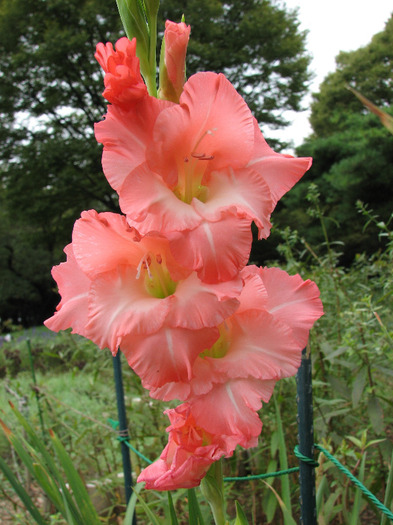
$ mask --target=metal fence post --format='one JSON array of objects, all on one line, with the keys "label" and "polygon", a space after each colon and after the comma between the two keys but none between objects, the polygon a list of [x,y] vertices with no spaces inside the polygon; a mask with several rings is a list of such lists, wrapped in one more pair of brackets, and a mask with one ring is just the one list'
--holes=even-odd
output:
[{"label": "metal fence post", "polygon": [[[128,430],[125,406],[124,393],[122,378],[121,363],[121,353],[119,350],[113,358],[113,363],[116,392],[119,426],[119,435],[121,438],[121,447],[124,478],[124,482],[126,502],[128,505],[132,492],[132,472],[130,454],[126,441],[129,437]],[[134,513],[132,524],[136,525],[136,517]]]},{"label": "metal fence post", "polygon": [[297,394],[298,416],[298,438],[299,444],[298,449],[301,454],[311,460],[308,462],[303,459],[300,460],[300,491],[301,521],[302,525],[317,525],[317,520],[315,486],[315,465],[313,461],[314,455],[314,440],[313,417],[312,392],[312,369],[310,353],[305,348],[302,353],[302,358],[301,365],[297,374]]}]

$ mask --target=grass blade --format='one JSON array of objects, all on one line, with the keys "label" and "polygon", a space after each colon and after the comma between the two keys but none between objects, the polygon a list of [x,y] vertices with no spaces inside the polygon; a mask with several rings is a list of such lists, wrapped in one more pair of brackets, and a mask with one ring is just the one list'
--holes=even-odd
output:
[{"label": "grass blade", "polygon": [[[387,483],[384,501],[384,506],[391,510],[391,506],[393,498],[393,452],[392,454],[390,468]],[[388,520],[387,516],[383,513],[381,520],[380,525],[386,525],[388,524]]]},{"label": "grass blade", "polygon": [[21,484],[8,466],[2,458],[0,458],[0,468],[8,481],[11,485],[13,489],[25,506],[27,510],[36,522],[37,524],[42,525],[46,525],[46,522],[41,515],[39,511],[24,488]]},{"label": "grass blade", "polygon": [[[352,509],[349,525],[357,525],[359,522],[360,511],[361,507],[362,493],[361,489],[358,486],[356,489],[354,503]],[[365,464],[366,460],[367,452],[364,452],[361,462],[358,477],[359,481],[363,483],[364,479]]]},{"label": "grass blade", "polygon": [[85,486],[73,464],[71,459],[60,441],[54,433],[50,432],[51,439],[56,453],[61,465],[64,470],[67,479],[78,509],[83,519],[83,523],[89,523],[89,525],[99,525],[100,523],[99,517],[92,503],[89,495]]},{"label": "grass blade", "polygon": [[236,509],[236,519],[234,523],[234,525],[248,525],[248,521],[244,512],[238,501],[235,501]]},{"label": "grass blade", "polygon": [[162,525],[155,515],[151,510],[147,504],[139,494],[135,492],[136,498],[137,498],[139,503],[142,507],[147,517],[151,520],[151,524],[154,525]]},{"label": "grass blade", "polygon": [[64,499],[64,494],[61,493],[57,485],[45,469],[42,464],[38,463],[34,463],[34,472],[35,478],[42,488],[45,493],[62,515],[65,516],[65,508],[63,503]]},{"label": "grass blade", "polygon": [[287,508],[284,502],[274,488],[264,480],[261,481],[273,492],[277,499],[279,505],[283,514],[284,519],[284,523],[288,525],[297,525],[295,520],[293,518],[291,513]]},{"label": "grass blade", "polygon": [[[274,398],[276,414],[277,429],[278,435],[279,450],[280,468],[282,470],[287,470],[288,468],[287,452],[284,435],[283,431],[282,422],[280,411],[276,395]],[[292,516],[290,487],[289,480],[288,476],[281,476],[282,499],[286,509],[286,513],[284,513],[284,524],[289,525],[293,520]],[[291,521],[286,517],[288,514],[291,516]]]},{"label": "grass blade", "polygon": [[[63,475],[58,469],[54,460],[42,442],[28,422],[16,408],[10,403],[12,409],[18,421],[24,429],[32,444],[28,442],[23,437],[15,435],[0,419],[0,423],[5,434],[10,443],[28,470],[41,486],[55,505],[60,504],[57,508],[60,513],[67,519],[67,509],[72,512],[79,525],[85,525],[84,521],[77,509],[63,479]],[[57,485],[63,501],[65,497],[67,503],[66,507],[60,502],[56,496],[52,500],[53,490],[53,485]],[[48,476],[53,480],[53,484],[48,484]],[[42,470],[36,467],[35,464],[41,465]],[[47,476],[42,475],[44,470],[47,474]]]},{"label": "grass blade", "polygon": [[168,501],[169,509],[171,520],[171,525],[178,525],[178,521],[176,515],[175,509],[173,503],[173,499],[170,491],[167,492],[168,497]]},{"label": "grass blade", "polygon": [[201,512],[198,501],[196,496],[195,489],[188,489],[188,494],[189,516],[189,525],[204,525],[204,521]]},{"label": "grass blade", "polygon": [[26,432],[30,442],[28,445],[30,449],[40,453],[44,462],[50,471],[54,479],[58,481],[60,485],[62,490],[66,489],[65,485],[62,481],[62,475],[57,466],[53,458],[49,452],[48,452],[47,448],[40,437],[36,433],[28,422],[12,403],[9,403],[12,409],[15,416]]},{"label": "grass blade", "polygon": [[127,508],[125,516],[123,523],[123,525],[132,525],[133,517],[136,511],[137,494],[138,494],[145,485],[144,483],[139,483],[135,485],[134,484],[131,497],[127,506]]},{"label": "grass blade", "polygon": [[364,105],[366,107],[373,113],[377,115],[383,125],[393,134],[393,117],[387,113],[383,111],[375,105],[368,99],[355,89],[350,86],[346,86]]}]

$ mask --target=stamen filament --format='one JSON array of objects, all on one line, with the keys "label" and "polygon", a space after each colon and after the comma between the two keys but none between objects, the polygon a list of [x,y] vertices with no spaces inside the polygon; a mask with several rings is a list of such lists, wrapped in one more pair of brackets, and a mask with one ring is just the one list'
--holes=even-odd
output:
[{"label": "stamen filament", "polygon": [[158,279],[162,292],[164,297],[167,297],[172,294],[168,291],[167,281],[162,266],[162,264],[157,262],[158,261],[154,258],[153,257],[152,263],[152,267],[154,274]]}]

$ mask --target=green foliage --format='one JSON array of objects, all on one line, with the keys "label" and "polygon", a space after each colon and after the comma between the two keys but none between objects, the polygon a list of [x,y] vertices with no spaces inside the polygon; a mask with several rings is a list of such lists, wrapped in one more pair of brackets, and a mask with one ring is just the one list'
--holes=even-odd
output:
[{"label": "green foliage", "polygon": [[330,238],[343,244],[341,262],[348,264],[360,253],[365,252],[371,255],[384,247],[384,239],[378,239],[377,228],[373,225],[365,231],[356,210],[356,202],[360,200],[377,210],[382,220],[388,221],[393,203],[393,193],[391,184],[393,160],[393,136],[380,123],[378,118],[374,115],[353,114],[346,119],[347,128],[326,137],[310,138],[296,151],[300,156],[313,156],[313,164],[310,170],[300,182],[284,197],[282,205],[274,216],[277,227],[292,224],[301,236],[307,237],[308,242],[315,246],[324,241],[318,217],[310,215],[309,210],[301,205],[311,183],[317,183],[320,195],[320,207],[326,218],[326,227]]},{"label": "green foliage", "polygon": [[57,301],[49,269],[62,258],[62,249],[70,240],[73,223],[83,209],[94,207],[99,210],[117,210],[116,200],[102,173],[100,161],[100,149],[93,136],[93,126],[106,110],[102,95],[102,78],[94,58],[96,42],[116,39],[120,32],[120,21],[116,6],[102,0],[64,1],[53,0],[34,2],[27,0],[0,0],[0,46],[1,66],[0,109],[1,126],[0,131],[0,186],[1,190],[0,271],[2,287],[0,297],[0,318],[22,319],[25,325],[41,323],[50,313]]},{"label": "green foliage", "polygon": [[347,86],[355,89],[386,113],[387,117],[392,114],[393,86],[393,15],[383,31],[375,35],[369,45],[352,52],[342,53],[336,58],[337,66],[336,71],[328,75],[320,87],[320,91],[314,95],[310,120],[314,132],[297,151],[297,155],[313,157],[313,165],[302,181],[284,198],[282,206],[275,215],[277,225],[292,224],[313,246],[323,241],[317,218],[309,216],[302,205],[309,182],[317,182],[321,196],[320,204],[326,217],[330,217],[326,227],[331,238],[344,244],[344,251],[341,258],[342,263],[348,264],[360,253],[365,252],[370,255],[383,248],[383,243],[378,241],[376,228],[371,228],[364,232],[356,214],[356,203],[359,199],[377,210],[382,220],[388,221],[393,205],[393,193],[391,181],[393,174],[393,136],[382,126],[378,117],[370,113]]},{"label": "green foliage", "polygon": [[136,37],[137,45],[137,55],[140,61],[140,70],[148,89],[149,94],[157,97],[156,72],[157,61],[156,57],[157,35],[157,17],[159,4],[159,0],[146,0],[142,2],[139,0],[117,0],[117,5],[126,35],[131,40]]},{"label": "green foliage", "polygon": [[[88,523],[92,525],[99,525],[100,521],[97,513],[91,501],[86,488],[75,468],[70,457],[55,434],[51,432],[50,437],[53,448],[50,452],[25,417],[13,406],[12,409],[16,418],[26,434],[26,438],[13,432],[0,419],[0,424],[12,447],[29,473],[37,482],[45,494],[69,525],[84,525]],[[0,468],[5,476],[24,503],[35,522],[41,525],[45,523],[44,519],[26,491],[23,485],[11,471],[3,459],[0,463]]]},{"label": "green foliage", "polygon": [[237,501],[236,502],[236,519],[234,523],[234,525],[248,525],[248,522],[243,510]]},{"label": "green foliage", "polygon": [[382,108],[392,106],[393,56],[393,15],[387,22],[384,30],[374,36],[368,45],[352,52],[341,52],[336,59],[336,71],[328,75],[321,85],[319,93],[315,94],[310,121],[316,137],[326,137],[347,128],[346,119],[353,114],[363,114],[367,112],[352,93],[346,89],[347,84],[361,93],[376,105]]},{"label": "green foliage", "polygon": [[[372,224],[386,241],[384,250],[371,255],[359,254],[350,268],[340,267],[338,254],[327,233],[326,222],[329,218],[324,216],[320,204],[318,188],[312,187],[309,196],[312,206],[311,210],[322,225],[325,241],[322,247],[313,248],[295,232],[286,231],[285,238],[281,251],[287,259],[289,268],[313,279],[320,288],[325,314],[312,333],[311,346],[314,364],[314,420],[317,442],[324,442],[337,458],[357,476],[363,479],[364,484],[383,501],[393,444],[388,440],[392,418],[392,402],[387,394],[392,375],[393,355],[393,319],[391,309],[393,290],[393,276],[391,270],[393,239],[392,225],[393,214],[386,223],[367,207],[358,202],[358,209],[362,216],[358,220],[368,229]],[[320,454],[317,472],[317,501],[322,524],[332,523],[341,516],[345,523],[356,522],[363,513],[369,512],[370,505],[338,470]]]}]

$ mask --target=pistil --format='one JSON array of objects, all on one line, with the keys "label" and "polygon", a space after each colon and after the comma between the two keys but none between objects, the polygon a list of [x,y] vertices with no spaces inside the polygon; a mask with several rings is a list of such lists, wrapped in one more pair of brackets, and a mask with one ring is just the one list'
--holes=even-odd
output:
[{"label": "pistil", "polygon": [[189,155],[180,161],[178,165],[178,184],[173,190],[176,196],[185,203],[190,204],[194,197],[204,202],[207,194],[207,187],[202,185],[202,181],[207,167],[206,161],[213,160],[214,156],[203,149],[202,143],[204,138],[213,134],[214,130],[206,130],[199,138],[194,145]]}]

